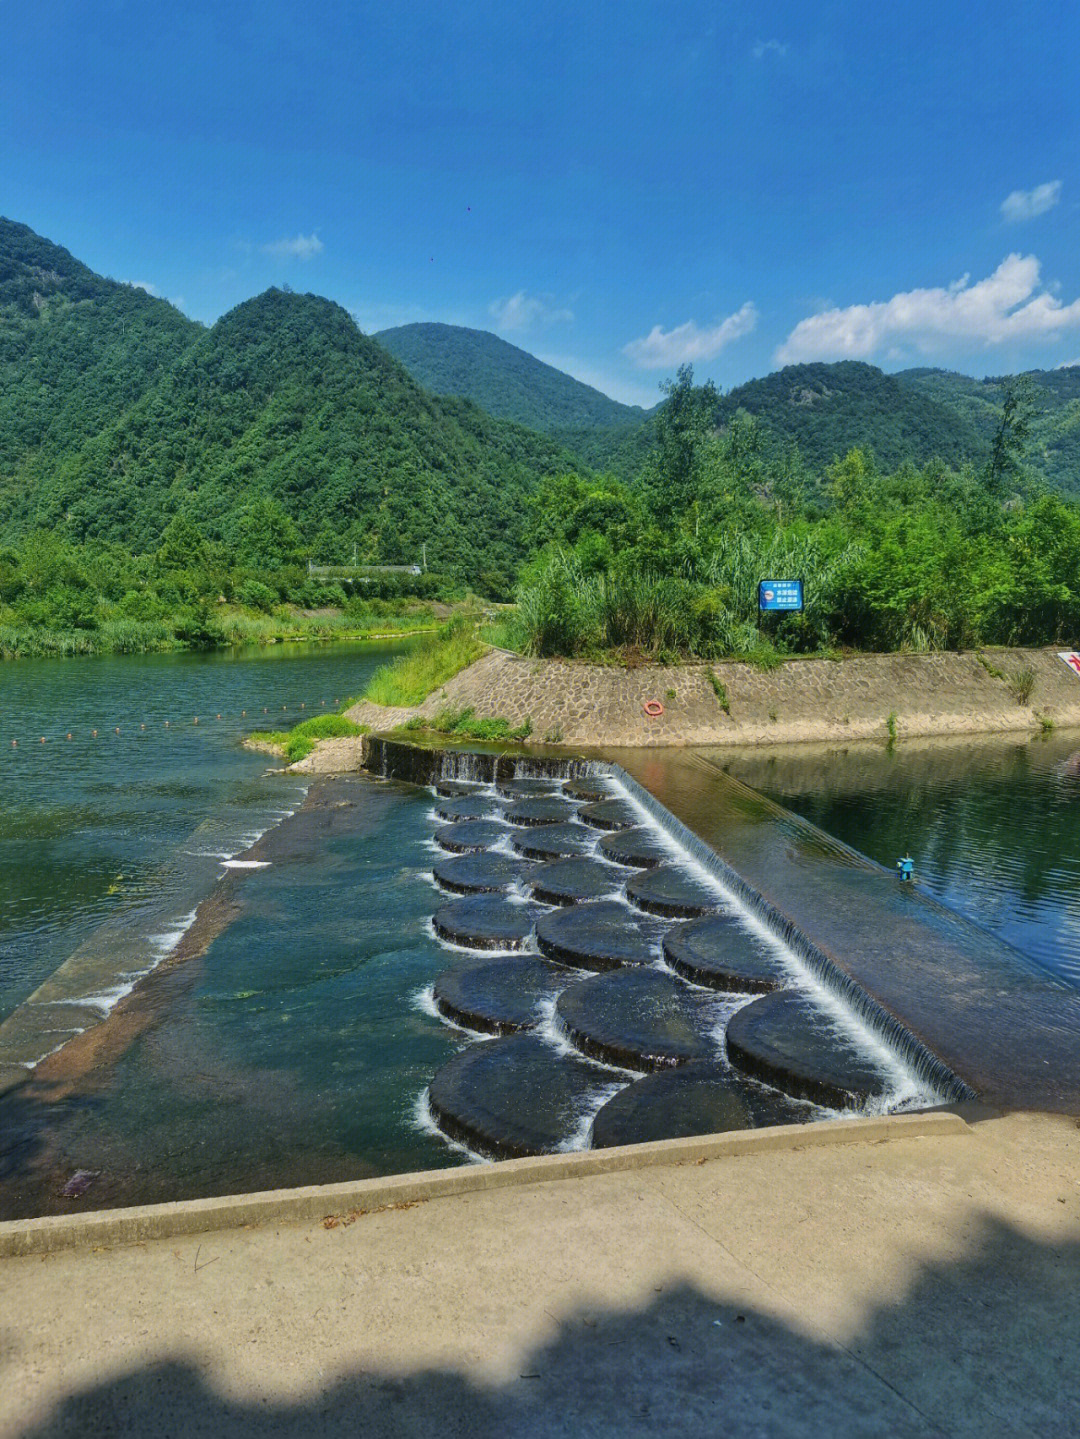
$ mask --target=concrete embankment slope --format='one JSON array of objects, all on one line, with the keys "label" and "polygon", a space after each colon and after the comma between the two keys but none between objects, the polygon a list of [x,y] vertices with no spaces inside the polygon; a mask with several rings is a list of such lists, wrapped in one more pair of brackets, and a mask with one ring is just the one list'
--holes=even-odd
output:
[{"label": "concrete embankment slope", "polygon": [[[554,660],[532,660],[495,650],[458,674],[414,710],[389,710],[363,702],[349,710],[351,717],[384,732],[414,715],[432,716],[444,709],[473,709],[478,717],[500,715],[516,726],[530,720],[534,742],[612,746],[711,744],[733,745],[888,738],[891,718],[898,737],[976,733],[1039,731],[1045,722],[1063,728],[1080,727],[1080,676],[1070,671],[1054,650],[1013,649],[963,653],[865,655],[837,660],[790,660],[768,673],[742,663],[627,669]],[[1035,676],[1029,698],[1019,704],[1010,679],[1026,669]],[[664,713],[651,719],[642,710],[647,701],[659,701]],[[349,742],[329,742],[325,753],[344,752]],[[724,690],[719,697],[710,678],[710,668]]]}]

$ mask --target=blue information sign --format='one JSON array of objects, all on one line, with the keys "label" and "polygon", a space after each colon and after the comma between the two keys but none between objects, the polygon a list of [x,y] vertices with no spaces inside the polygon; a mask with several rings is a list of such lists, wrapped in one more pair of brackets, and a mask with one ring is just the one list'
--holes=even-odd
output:
[{"label": "blue information sign", "polygon": [[758,605],[760,611],[802,611],[804,607],[802,580],[764,580],[759,583]]}]

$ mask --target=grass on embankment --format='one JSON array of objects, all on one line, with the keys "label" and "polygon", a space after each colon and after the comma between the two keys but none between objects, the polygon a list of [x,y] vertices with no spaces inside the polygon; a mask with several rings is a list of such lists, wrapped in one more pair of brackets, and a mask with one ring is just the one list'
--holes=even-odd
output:
[{"label": "grass on embankment", "polygon": [[325,714],[306,719],[287,731],[256,731],[247,736],[247,741],[253,744],[272,748],[291,764],[303,759],[315,749],[317,741],[326,738],[336,738],[360,735],[367,732],[368,727],[354,722],[342,714]]},{"label": "grass on embankment", "polygon": [[475,718],[475,710],[471,707],[457,711],[447,708],[432,717],[416,716],[407,721],[402,728],[409,731],[422,731],[450,737],[483,741],[496,741],[503,740],[522,742],[529,738],[532,732],[531,720],[527,718],[520,726],[512,727],[506,718],[499,716]]},{"label": "grass on embankment", "polygon": [[361,698],[381,706],[410,707],[418,705],[454,675],[484,654],[485,646],[477,636],[475,624],[465,616],[456,616],[432,635],[420,641],[414,649],[375,671]]}]

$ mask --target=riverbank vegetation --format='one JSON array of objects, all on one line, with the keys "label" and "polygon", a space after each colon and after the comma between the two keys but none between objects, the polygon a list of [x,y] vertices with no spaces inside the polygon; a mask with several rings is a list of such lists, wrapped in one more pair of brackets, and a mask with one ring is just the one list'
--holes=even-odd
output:
[{"label": "riverbank vegetation", "polygon": [[[714,426],[716,395],[710,386],[695,388],[688,368],[669,389],[669,403],[657,418],[658,447],[637,484],[567,475],[541,486],[532,502],[530,532],[537,552],[523,571],[512,630],[515,646],[527,654],[661,659],[739,657],[766,667],[790,653],[835,653],[838,649],[922,651],[996,645],[1044,645],[1080,635],[1080,504],[1041,489],[1023,465],[1030,398],[1021,390],[1005,405],[990,460],[982,470],[952,469],[938,461],[882,473],[869,452],[856,449],[814,474],[792,452],[781,465],[765,459],[761,433],[752,417],[738,414],[723,431]],[[758,582],[768,578],[802,578],[807,606],[801,614],[761,616],[757,608]]]},{"label": "riverbank vegetation", "polygon": [[477,635],[475,619],[463,614],[454,617],[433,634],[422,639],[411,650],[375,671],[361,698],[383,706],[410,707],[417,706],[455,674],[481,656],[485,647]]},{"label": "riverbank vegetation", "polygon": [[[75,544],[52,532],[35,531],[0,551],[0,658],[148,652],[165,650],[403,634],[433,630],[437,623],[430,602],[413,592],[396,576],[380,576],[359,594],[311,577],[305,565],[279,553],[258,554],[211,543],[188,521],[179,517],[170,522],[153,553],[135,556],[117,544]],[[289,530],[272,505],[259,505],[251,523]],[[264,531],[261,545],[265,551],[272,545]]]},{"label": "riverbank vegetation", "polygon": [[491,742],[506,741],[522,743],[532,735],[532,723],[528,718],[515,727],[503,716],[476,716],[474,708],[468,707],[457,710],[447,707],[432,717],[412,716],[402,727],[405,731],[437,734],[443,737]]},{"label": "riverbank vegetation", "polygon": [[[790,654],[1075,642],[1080,632],[1080,502],[1076,502],[1080,369],[979,382],[922,369],[894,377],[858,363],[789,367],[722,396],[684,368],[643,420],[501,342],[423,327],[404,333],[409,362],[440,388],[472,373],[479,397],[512,418],[493,418],[466,397],[432,395],[338,305],[274,288],[203,327],[142,290],[103,278],[25,226],[0,218],[0,656],[91,654],[384,634],[431,628],[434,602],[517,600],[482,636],[525,652],[619,660],[743,657],[764,668]],[[473,627],[378,680],[379,703],[414,704],[479,651]],[[806,611],[761,618],[756,585],[764,578],[803,578]],[[446,347],[434,369],[420,370],[435,338]],[[356,581],[349,587],[318,576],[311,565]]]},{"label": "riverbank vegetation", "polygon": [[257,747],[270,749],[279,754],[290,764],[303,759],[314,750],[318,741],[322,739],[358,736],[368,732],[368,727],[353,721],[342,714],[335,713],[315,716],[300,722],[288,731],[256,731],[247,736],[247,742]]}]

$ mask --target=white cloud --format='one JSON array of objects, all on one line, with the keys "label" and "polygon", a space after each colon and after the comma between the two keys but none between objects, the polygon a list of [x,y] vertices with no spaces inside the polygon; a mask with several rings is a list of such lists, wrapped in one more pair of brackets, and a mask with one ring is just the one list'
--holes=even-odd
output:
[{"label": "white cloud", "polygon": [[700,329],[692,319],[666,332],[657,324],[647,336],[631,341],[623,347],[623,352],[639,366],[648,369],[668,368],[689,362],[712,359],[730,342],[752,332],[759,314],[752,302],[746,302],[739,310],[714,326]]},{"label": "white cloud", "polygon": [[755,59],[761,59],[771,52],[781,58],[787,55],[788,46],[774,39],[764,41],[758,40],[752,48],[752,53]]},{"label": "white cloud", "polygon": [[575,357],[549,353],[537,353],[534,357],[624,404],[640,406],[649,409],[660,403],[663,397],[659,384],[651,387],[641,385],[626,380],[603,369],[578,361]]},{"label": "white cloud", "polygon": [[1060,363],[1056,368],[1060,370],[1075,367],[1080,368],[1080,356],[1078,358]]},{"label": "white cloud", "polygon": [[776,352],[777,363],[788,364],[813,360],[864,359],[887,347],[899,345],[927,353],[960,345],[989,345],[1054,338],[1067,329],[1080,328],[1080,298],[1066,306],[1040,282],[1040,264],[1036,257],[1010,254],[989,277],[971,285],[968,275],[945,288],[920,289],[896,294],[887,301],[829,309],[800,321]]},{"label": "white cloud", "polygon": [[265,244],[260,247],[263,253],[274,258],[308,260],[322,252],[325,247],[315,232],[310,235],[298,234],[294,237],[281,239],[277,241]]},{"label": "white cloud", "polygon": [[148,282],[127,280],[122,283],[134,288],[141,290],[154,297],[158,297],[160,293],[156,286]]},{"label": "white cloud", "polygon": [[1037,186],[1030,191],[1016,190],[1009,194],[1000,207],[1004,219],[1009,222],[1019,222],[1029,220],[1045,213],[1059,203],[1062,187],[1062,180],[1056,180]]},{"label": "white cloud", "polygon": [[488,306],[488,313],[495,319],[498,329],[504,331],[526,330],[538,322],[546,325],[573,322],[574,314],[568,307],[552,305],[548,300],[528,295],[523,289],[508,298],[495,300]]}]

